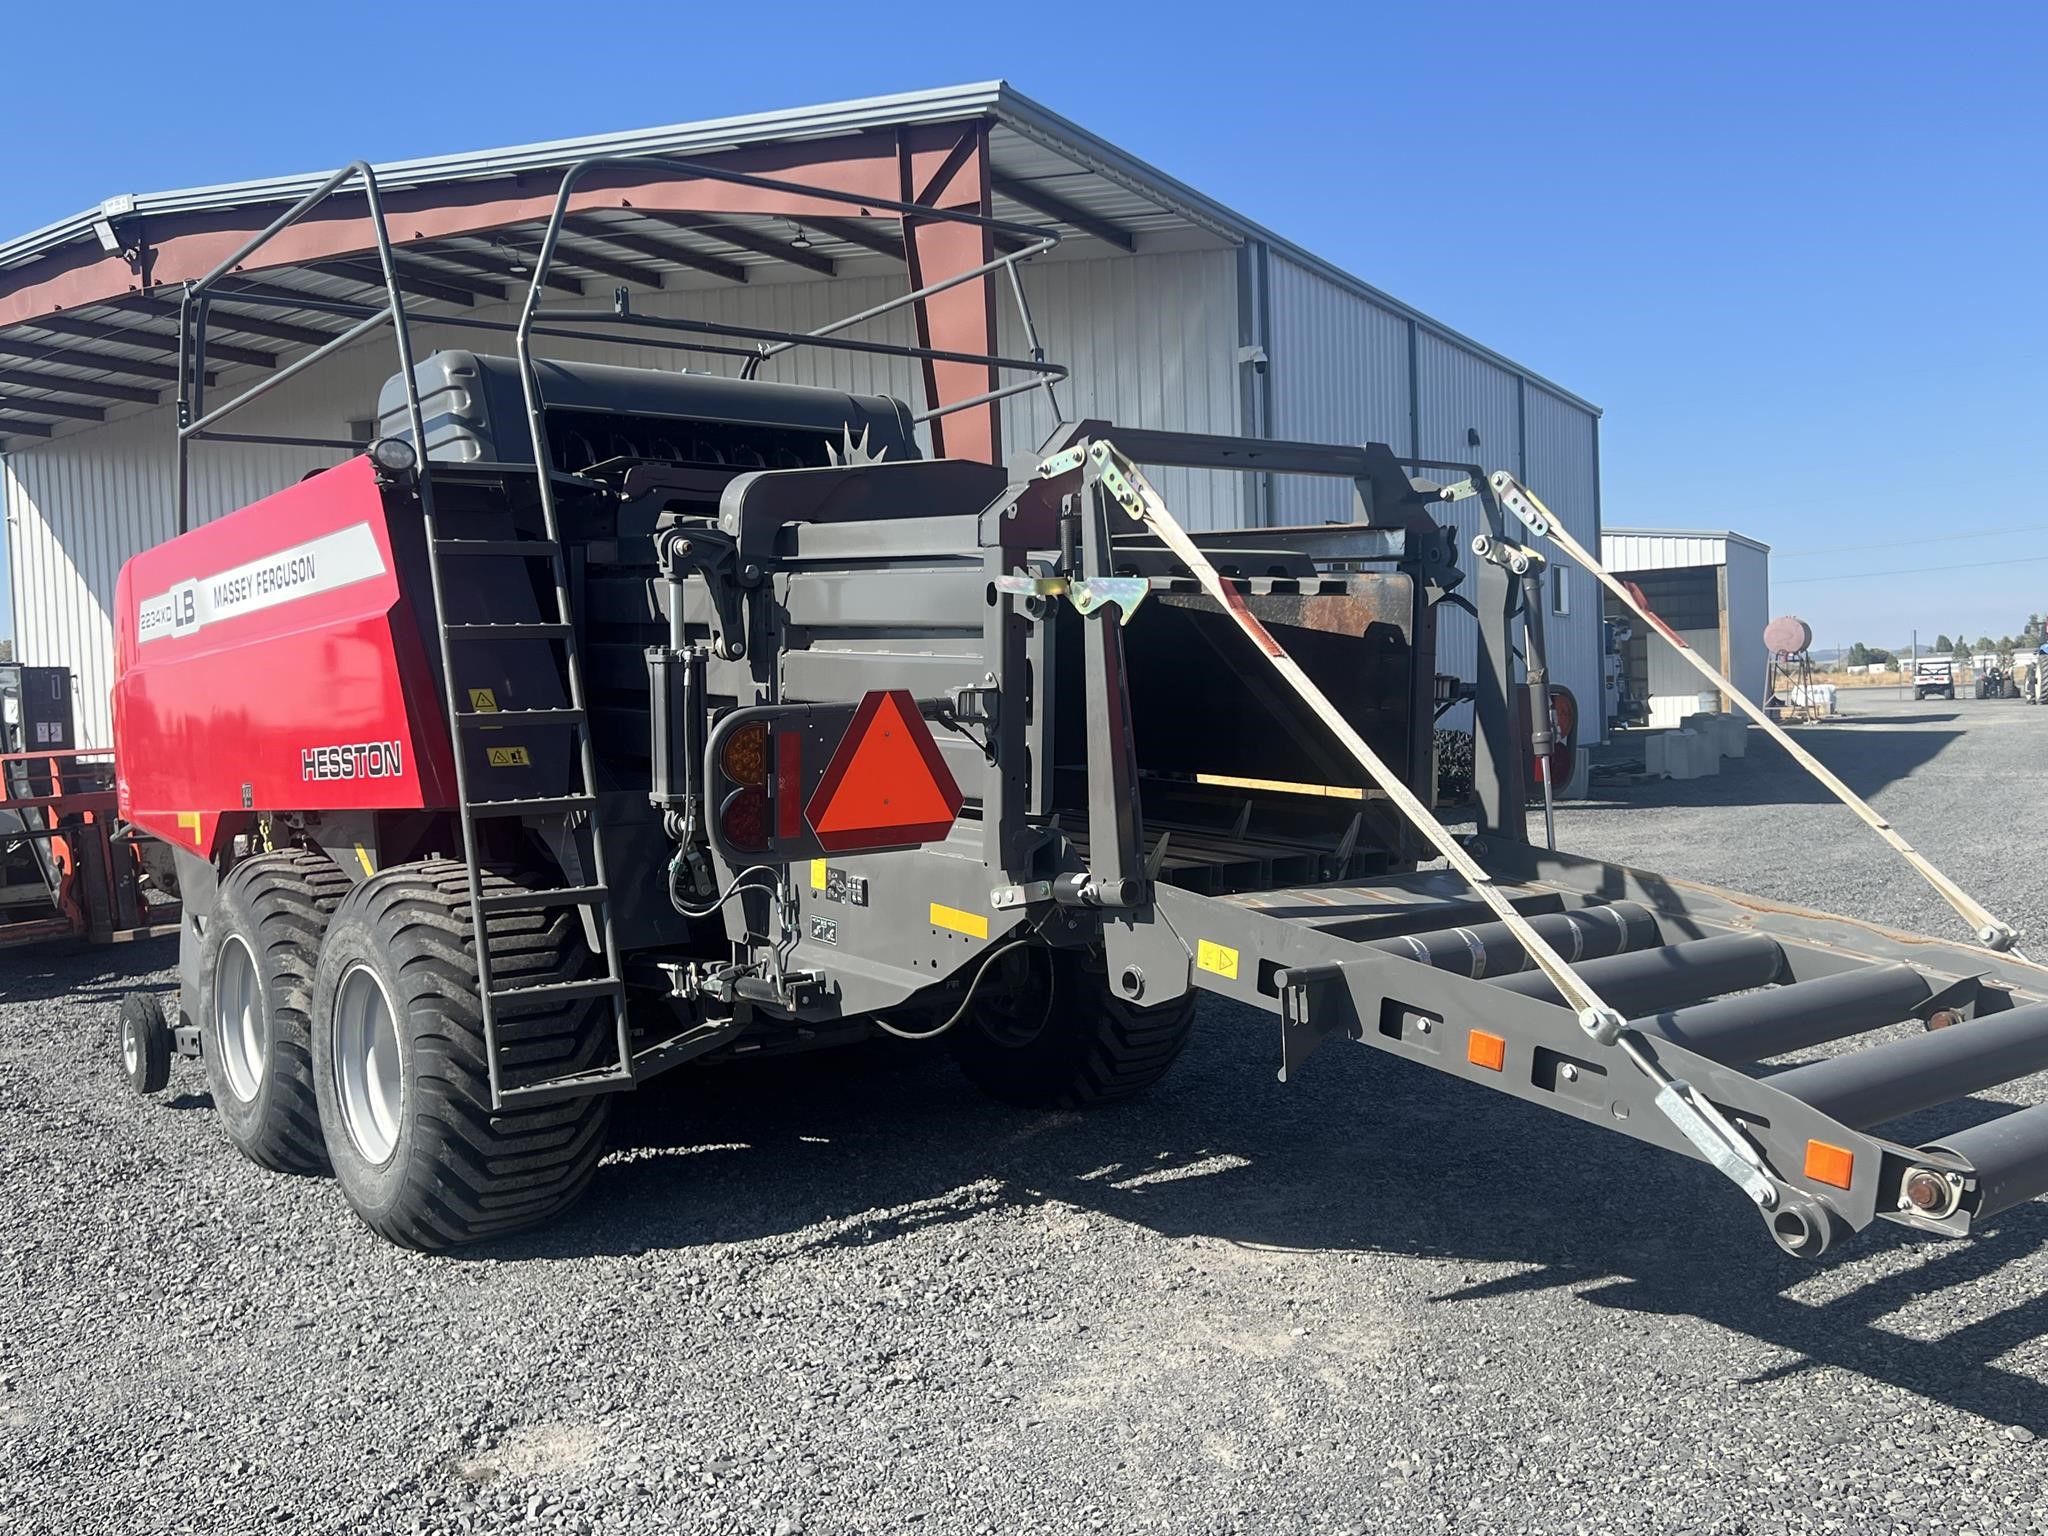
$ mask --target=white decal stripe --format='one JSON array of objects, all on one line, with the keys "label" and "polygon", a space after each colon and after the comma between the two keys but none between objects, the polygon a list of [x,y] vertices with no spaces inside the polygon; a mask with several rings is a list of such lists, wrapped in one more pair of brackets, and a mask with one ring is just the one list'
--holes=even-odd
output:
[{"label": "white decal stripe", "polygon": [[166,592],[141,601],[138,610],[138,641],[193,634],[207,625],[340,588],[383,574],[386,569],[369,523],[358,523],[210,576],[178,583]]}]

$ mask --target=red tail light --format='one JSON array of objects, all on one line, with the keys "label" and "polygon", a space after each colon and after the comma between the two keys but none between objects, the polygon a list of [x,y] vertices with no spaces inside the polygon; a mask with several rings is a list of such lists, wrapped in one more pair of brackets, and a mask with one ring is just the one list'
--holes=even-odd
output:
[{"label": "red tail light", "polygon": [[764,850],[768,842],[770,806],[766,791],[756,785],[736,789],[726,797],[719,811],[721,837],[734,849],[752,852]]}]

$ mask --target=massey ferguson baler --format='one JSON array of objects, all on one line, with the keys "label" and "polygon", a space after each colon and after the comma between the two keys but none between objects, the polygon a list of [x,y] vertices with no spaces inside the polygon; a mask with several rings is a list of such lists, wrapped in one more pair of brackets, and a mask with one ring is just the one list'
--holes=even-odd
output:
[{"label": "massey ferguson baler", "polygon": [[[269,1167],[331,1171],[360,1217],[394,1241],[438,1249],[548,1218],[584,1189],[603,1151],[609,1095],[683,1064],[895,1034],[944,1038],[971,1079],[1010,1102],[1078,1107],[1139,1092],[1170,1068],[1205,991],[1273,1017],[1282,1076],[1339,1036],[1713,1164],[1742,1189],[1785,1250],[1810,1257],[1876,1217],[1952,1235],[2048,1188],[2048,1106],[1985,1119],[1941,1106],[2048,1066],[2048,975],[2011,953],[2012,936],[1848,796],[1979,927],[1981,944],[1944,943],[1554,852],[1530,844],[1524,798],[1532,750],[1546,794],[1551,710],[1542,668],[1540,539],[1594,564],[1512,477],[1402,459],[1393,449],[1224,439],[1072,423],[1010,469],[921,456],[913,413],[899,401],[716,376],[536,361],[543,277],[576,172],[566,180],[511,358],[445,350],[414,364],[395,284],[388,304],[403,363],[378,402],[383,435],[367,452],[135,558],[120,577],[115,712],[122,812],[179,848],[185,915],[180,991],[167,1027],[141,1006],[124,1013],[137,1083],[161,1088],[171,1048],[202,1057],[229,1137]],[[1352,490],[1352,521],[1187,534],[1137,466],[1334,477]],[[1475,718],[1477,821],[1454,837],[1432,813],[1434,718],[1468,700]],[[1439,675],[1435,615],[1446,602],[1476,613],[1482,648],[1473,677]],[[1440,517],[1452,499],[1476,501],[1483,533],[1465,550]]]}]

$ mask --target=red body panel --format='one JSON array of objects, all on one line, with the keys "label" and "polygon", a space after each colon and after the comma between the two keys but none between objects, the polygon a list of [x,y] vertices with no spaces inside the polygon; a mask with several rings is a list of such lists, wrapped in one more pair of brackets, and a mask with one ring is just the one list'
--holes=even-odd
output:
[{"label": "red body panel", "polygon": [[174,844],[210,854],[222,815],[253,811],[437,808],[455,801],[447,728],[416,618],[402,590],[385,500],[368,459],[357,458],[136,556],[120,572],[115,603],[117,678],[112,697],[120,813]]}]

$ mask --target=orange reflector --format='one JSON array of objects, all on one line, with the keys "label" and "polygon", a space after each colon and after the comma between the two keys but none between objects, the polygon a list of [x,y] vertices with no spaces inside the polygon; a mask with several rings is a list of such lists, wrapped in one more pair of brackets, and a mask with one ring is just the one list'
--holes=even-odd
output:
[{"label": "orange reflector", "polygon": [[725,776],[736,784],[753,787],[763,787],[767,784],[769,732],[765,723],[754,721],[740,727],[727,736],[720,749],[720,767]]},{"label": "orange reflector", "polygon": [[1505,1054],[1505,1041],[1503,1037],[1474,1028],[1468,1034],[1467,1055],[1470,1063],[1495,1072],[1503,1070]]},{"label": "orange reflector", "polygon": [[1846,1190],[1851,1187],[1854,1164],[1854,1156],[1851,1150],[1816,1140],[1808,1140],[1803,1171],[1808,1179]]},{"label": "orange reflector", "polygon": [[808,803],[805,813],[821,847],[834,852],[919,843],[943,838],[952,826],[963,799],[910,692],[901,689],[867,693],[862,699]]}]

